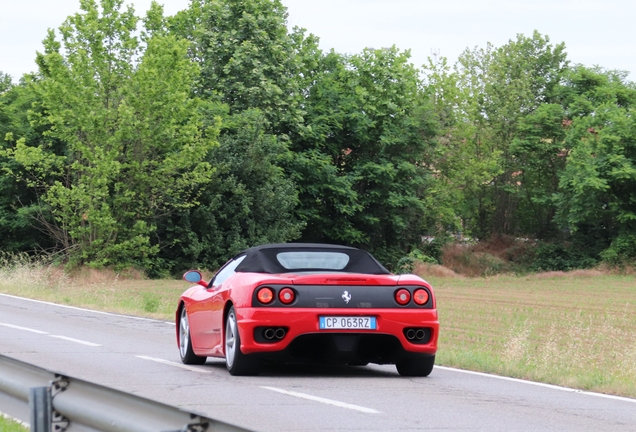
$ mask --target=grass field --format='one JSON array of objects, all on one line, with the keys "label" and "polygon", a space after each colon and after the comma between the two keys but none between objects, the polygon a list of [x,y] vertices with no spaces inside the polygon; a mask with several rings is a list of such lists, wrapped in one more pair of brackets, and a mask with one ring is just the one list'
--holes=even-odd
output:
[{"label": "grass field", "polygon": [[[599,272],[546,273],[521,277],[505,276],[482,278],[443,277],[425,267],[419,267],[418,272],[433,285],[436,291],[441,327],[437,364],[539,381],[594,391],[636,397],[636,276],[604,275]],[[25,262],[17,264],[0,266],[0,292],[105,311],[172,320],[179,296],[190,284],[174,280],[148,280],[128,278],[112,273],[87,270],[70,277],[58,270],[45,267],[35,263]]]},{"label": "grass field", "polygon": [[14,421],[4,417],[0,414],[0,432],[28,432],[29,429]]},{"label": "grass field", "polygon": [[505,276],[486,278],[428,278],[436,290],[440,320],[439,364],[595,391],[636,397],[636,278],[632,276],[606,275],[590,275],[584,271],[571,274],[549,273],[523,277]]}]

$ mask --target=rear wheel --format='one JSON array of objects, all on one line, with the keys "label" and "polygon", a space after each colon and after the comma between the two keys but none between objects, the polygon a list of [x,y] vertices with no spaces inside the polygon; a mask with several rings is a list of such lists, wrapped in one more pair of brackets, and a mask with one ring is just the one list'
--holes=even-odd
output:
[{"label": "rear wheel", "polygon": [[226,367],[230,374],[235,376],[248,375],[256,375],[260,372],[261,362],[252,356],[243,354],[240,349],[240,336],[238,330],[237,320],[235,310],[231,307],[226,318],[225,337],[225,345]]},{"label": "rear wheel", "polygon": [[179,323],[179,348],[181,359],[184,364],[191,364],[196,365],[205,364],[207,357],[197,355],[193,352],[190,334],[190,327],[185,305],[182,308]]},{"label": "rear wheel", "polygon": [[435,355],[431,356],[404,359],[396,364],[397,371],[401,376],[424,377],[428,376],[433,370],[435,359]]}]

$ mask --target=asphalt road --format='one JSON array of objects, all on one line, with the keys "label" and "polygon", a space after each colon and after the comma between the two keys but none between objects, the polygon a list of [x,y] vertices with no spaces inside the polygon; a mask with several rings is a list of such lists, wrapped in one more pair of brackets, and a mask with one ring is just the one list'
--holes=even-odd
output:
[{"label": "asphalt road", "polygon": [[339,367],[317,366],[282,366],[266,368],[259,377],[231,377],[221,360],[208,360],[207,365],[191,367],[180,363],[173,323],[100,313],[0,295],[0,353],[52,370],[180,407],[257,431],[574,431],[636,431],[636,400],[570,391],[566,389],[438,367],[426,378],[403,378],[398,375],[394,366]]}]

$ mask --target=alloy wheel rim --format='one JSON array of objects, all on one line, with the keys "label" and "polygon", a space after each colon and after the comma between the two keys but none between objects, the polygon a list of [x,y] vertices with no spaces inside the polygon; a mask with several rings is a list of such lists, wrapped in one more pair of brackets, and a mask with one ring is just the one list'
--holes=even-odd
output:
[{"label": "alloy wheel rim", "polygon": [[180,333],[180,353],[182,358],[186,356],[188,348],[189,338],[189,324],[186,311],[184,307],[182,310],[179,329]]},{"label": "alloy wheel rim", "polygon": [[234,314],[232,313],[228,315],[227,321],[225,341],[226,355],[226,363],[228,368],[232,367],[234,360],[236,346],[235,345],[236,340],[235,327],[236,323]]}]

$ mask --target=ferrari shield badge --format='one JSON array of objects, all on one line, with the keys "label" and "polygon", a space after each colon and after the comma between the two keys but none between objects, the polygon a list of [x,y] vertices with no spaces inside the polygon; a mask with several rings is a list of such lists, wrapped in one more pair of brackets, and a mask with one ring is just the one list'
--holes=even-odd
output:
[{"label": "ferrari shield badge", "polygon": [[346,304],[348,304],[351,299],[351,295],[345,290],[342,296],[342,297]]}]

